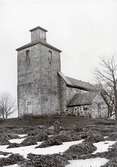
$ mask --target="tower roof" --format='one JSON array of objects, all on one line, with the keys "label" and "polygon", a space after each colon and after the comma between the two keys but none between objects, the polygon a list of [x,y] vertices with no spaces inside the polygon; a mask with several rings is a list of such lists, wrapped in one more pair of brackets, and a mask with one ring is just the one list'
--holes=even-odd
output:
[{"label": "tower roof", "polygon": [[60,52],[62,51],[53,46],[47,43],[45,43],[41,41],[35,41],[37,42],[32,42],[20,47],[15,50],[18,51],[19,51],[23,49],[28,48],[37,44],[40,44],[45,46],[51,49],[53,49],[59,52]]},{"label": "tower roof", "polygon": [[45,46],[51,49],[55,50],[59,52],[61,52],[61,50],[60,50],[55,47],[51,45],[46,42],[46,34],[47,30],[39,26],[36,27],[28,31],[32,32],[31,33],[31,42],[27,44],[16,49],[18,51],[19,51],[23,49],[28,48],[37,44],[40,44]]},{"label": "tower roof", "polygon": [[29,31],[31,32],[35,30],[39,29],[43,31],[48,32],[47,30],[39,26],[38,26],[30,30]]}]

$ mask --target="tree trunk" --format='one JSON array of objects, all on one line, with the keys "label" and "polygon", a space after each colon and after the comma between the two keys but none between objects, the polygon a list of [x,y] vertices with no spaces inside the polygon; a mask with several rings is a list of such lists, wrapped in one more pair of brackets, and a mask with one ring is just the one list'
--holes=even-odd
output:
[{"label": "tree trunk", "polygon": [[117,93],[116,84],[116,80],[114,83],[114,104],[115,116],[116,121],[117,119]]}]

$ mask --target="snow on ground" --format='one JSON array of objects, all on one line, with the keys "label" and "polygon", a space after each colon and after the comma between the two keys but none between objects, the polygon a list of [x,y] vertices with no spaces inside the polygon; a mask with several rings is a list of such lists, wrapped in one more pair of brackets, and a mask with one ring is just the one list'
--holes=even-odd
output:
[{"label": "snow on ground", "polygon": [[27,136],[27,134],[17,134],[18,136],[22,138]]},{"label": "snow on ground", "polygon": [[24,142],[22,141],[26,138],[19,138],[21,139],[17,138],[19,139],[12,139],[8,141],[11,143],[16,143],[20,144],[22,142]]},{"label": "snow on ground", "polygon": [[[67,150],[70,146],[77,144],[79,144],[83,142],[83,140],[77,140],[79,141],[63,142],[63,144],[59,145],[52,146],[44,148],[34,148],[37,146],[41,144],[43,142],[38,142],[38,144],[36,145],[26,146],[22,147],[10,148],[7,149],[7,146],[9,145],[0,145],[0,150],[4,152],[13,153],[18,153],[24,157],[25,158],[27,158],[27,156],[29,153],[45,155],[48,154],[62,153]],[[102,165],[106,164],[108,161],[108,159],[104,158],[90,158],[92,159],[78,160],[72,160],[68,161],[71,163],[66,166],[67,167],[99,167]],[[108,148],[112,146],[112,145],[116,143],[116,141],[100,141],[102,142],[94,143],[94,144],[97,148],[97,150],[92,154],[95,154],[99,152],[104,152],[108,151]],[[11,142],[22,142],[20,141],[25,139],[23,138],[21,139],[13,139],[9,141]],[[4,167],[18,167],[18,165],[16,164],[15,165],[7,166]]]},{"label": "snow on ground", "polygon": [[95,147],[96,145],[97,149],[97,150],[92,153],[93,154],[104,152],[107,152],[109,147],[110,147],[117,142],[117,141],[100,141],[102,142],[94,143],[93,143]]},{"label": "snow on ground", "polygon": [[109,136],[104,136],[104,139],[107,139],[108,137]]},{"label": "snow on ground", "polygon": [[18,153],[24,157],[25,159],[29,153],[38,154],[46,155],[47,154],[63,153],[65,151],[71,146],[77,144],[79,144],[83,142],[83,140],[77,140],[79,141],[64,142],[63,143],[63,144],[55,146],[52,146],[44,148],[34,148],[43,142],[38,142],[38,144],[36,145],[26,146],[22,147],[10,148],[7,149],[8,145],[0,145],[0,150],[4,152],[8,152],[13,153],[13,154]]},{"label": "snow on ground", "polygon": [[0,158],[6,158],[10,156],[12,154],[9,154],[5,155],[0,155]]},{"label": "snow on ground", "polygon": [[108,161],[108,159],[102,158],[90,158],[92,159],[78,160],[72,160],[68,161],[71,163],[67,165],[65,166],[67,167],[99,167],[107,163]]},{"label": "snow on ground", "polygon": [[19,165],[15,164],[13,165],[3,166],[6,167],[19,167]]}]

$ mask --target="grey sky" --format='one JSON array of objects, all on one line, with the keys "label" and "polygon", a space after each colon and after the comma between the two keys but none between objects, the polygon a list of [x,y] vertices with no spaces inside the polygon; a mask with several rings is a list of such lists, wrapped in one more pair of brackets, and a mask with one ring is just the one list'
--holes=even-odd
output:
[{"label": "grey sky", "polygon": [[113,53],[116,54],[117,48],[117,0],[0,0],[0,77],[1,75],[0,84],[0,92],[6,91],[10,92],[14,96],[16,96],[17,84],[16,82],[17,78],[17,73],[16,48],[30,42],[30,33],[28,30],[36,26],[41,26],[48,30],[47,37],[47,42],[62,50],[61,58],[62,62],[62,72],[70,76],[83,80],[93,82],[93,72],[94,68],[98,65],[99,61],[99,57],[106,56],[111,56]]}]

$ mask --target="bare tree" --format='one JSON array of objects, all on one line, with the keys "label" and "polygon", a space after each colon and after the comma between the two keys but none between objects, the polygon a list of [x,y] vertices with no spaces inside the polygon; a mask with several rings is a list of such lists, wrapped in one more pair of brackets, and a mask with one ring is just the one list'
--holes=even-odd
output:
[{"label": "bare tree", "polygon": [[0,115],[3,119],[7,119],[16,109],[16,107],[15,102],[9,94],[3,94],[2,96],[1,94],[0,101]]},{"label": "bare tree", "polygon": [[113,108],[114,104],[114,100],[113,102],[114,98],[113,100],[113,94],[108,90],[105,89],[107,88],[103,88],[102,90],[101,88],[101,94],[104,100],[107,105],[108,109],[108,117],[111,117],[113,113],[113,110],[114,106]]},{"label": "bare tree", "polygon": [[114,56],[109,59],[102,59],[101,61],[101,65],[100,69],[96,69],[96,76],[98,80],[102,87],[102,95],[108,107],[108,116],[111,116],[113,111],[115,114],[116,120],[117,118],[117,64],[116,64]]}]

